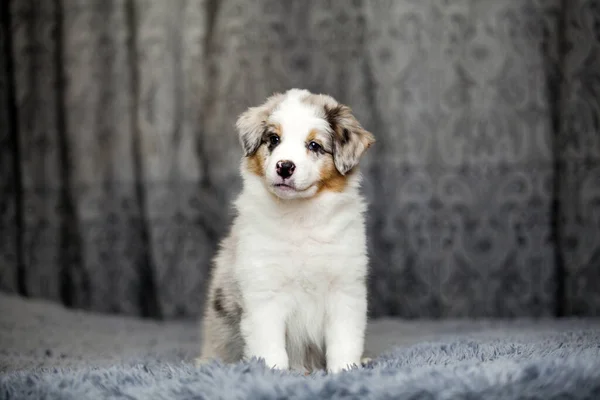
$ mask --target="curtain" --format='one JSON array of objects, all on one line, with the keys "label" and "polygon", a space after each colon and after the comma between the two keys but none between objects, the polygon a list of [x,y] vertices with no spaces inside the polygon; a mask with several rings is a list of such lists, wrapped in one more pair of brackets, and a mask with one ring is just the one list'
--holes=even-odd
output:
[{"label": "curtain", "polygon": [[275,92],[297,87],[332,95],[350,106],[364,126],[378,138],[363,160],[364,193],[369,201],[370,315],[416,318],[600,315],[600,2],[593,0],[302,0],[285,1],[269,0],[9,0],[2,2],[0,97],[0,290],[58,302],[74,308],[155,318],[184,318],[200,316],[213,255],[232,218],[231,202],[240,190],[239,161],[242,154],[234,128],[236,115]]}]

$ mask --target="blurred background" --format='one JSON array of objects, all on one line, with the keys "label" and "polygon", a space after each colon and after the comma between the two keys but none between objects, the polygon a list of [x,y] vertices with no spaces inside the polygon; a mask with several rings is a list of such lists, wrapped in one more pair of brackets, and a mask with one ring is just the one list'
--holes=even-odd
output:
[{"label": "blurred background", "polygon": [[352,107],[359,120],[378,140],[361,163],[365,175],[364,192],[369,201],[368,230],[371,259],[370,315],[418,318],[600,315],[600,2],[595,0],[291,0],[4,0],[2,4],[0,100],[0,290],[58,302],[74,308],[162,319],[195,318],[201,315],[211,259],[231,220],[231,201],[241,189],[237,165],[242,154],[234,128],[236,115],[275,92],[297,87],[331,95]]}]

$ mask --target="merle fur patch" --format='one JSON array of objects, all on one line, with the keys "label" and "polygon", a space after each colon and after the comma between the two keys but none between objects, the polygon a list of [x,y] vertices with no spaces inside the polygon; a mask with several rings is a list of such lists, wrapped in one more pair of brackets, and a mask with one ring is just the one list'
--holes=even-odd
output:
[{"label": "merle fur patch", "polygon": [[341,174],[344,175],[351,171],[358,163],[363,153],[375,140],[372,134],[364,129],[353,115],[349,107],[342,104],[339,104],[334,106],[324,105],[325,118],[329,124],[332,131],[332,139],[334,151],[334,160],[336,167]]},{"label": "merle fur patch", "polygon": [[242,309],[238,304],[234,304],[228,305],[226,299],[225,295],[222,288],[216,288],[213,303],[213,307],[218,316],[226,320],[231,324],[236,324],[240,321],[242,313]]}]

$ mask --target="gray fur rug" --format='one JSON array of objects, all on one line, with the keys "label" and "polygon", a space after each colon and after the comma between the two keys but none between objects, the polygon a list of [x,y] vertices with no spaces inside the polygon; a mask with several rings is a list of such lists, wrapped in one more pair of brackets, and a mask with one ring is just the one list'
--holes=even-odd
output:
[{"label": "gray fur rug", "polygon": [[294,398],[305,399],[338,398],[376,399],[383,398],[406,399],[600,399],[600,320],[442,321],[414,321],[380,320],[371,322],[367,336],[367,351],[376,358],[367,367],[331,376],[321,373],[308,376],[269,370],[257,361],[226,366],[214,363],[196,369],[192,361],[199,349],[197,324],[186,322],[160,323],[129,318],[94,314],[64,309],[57,305],[0,294],[0,399],[275,399]]}]

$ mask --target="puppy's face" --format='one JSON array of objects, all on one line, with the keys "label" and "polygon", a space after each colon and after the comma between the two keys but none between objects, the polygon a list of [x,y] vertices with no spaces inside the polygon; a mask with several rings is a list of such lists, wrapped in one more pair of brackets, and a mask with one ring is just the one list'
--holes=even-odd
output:
[{"label": "puppy's face", "polygon": [[309,198],[324,190],[342,192],[345,188],[348,176],[358,164],[360,158],[364,152],[375,140],[372,134],[363,129],[347,106],[340,104],[330,96],[313,94],[305,90],[292,89],[283,94],[275,94],[259,107],[250,108],[240,116],[236,124],[245,154],[244,167],[251,173],[261,178],[267,189],[279,198],[286,199]]}]

